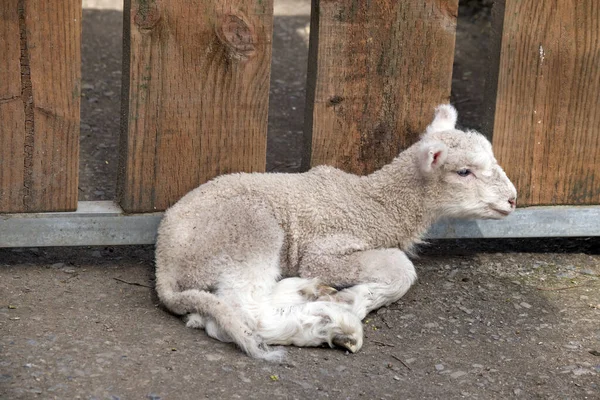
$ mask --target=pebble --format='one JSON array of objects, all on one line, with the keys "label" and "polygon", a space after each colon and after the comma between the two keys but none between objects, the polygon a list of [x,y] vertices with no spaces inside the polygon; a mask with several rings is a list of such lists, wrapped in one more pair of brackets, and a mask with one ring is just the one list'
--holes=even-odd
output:
[{"label": "pebble", "polygon": [[456,371],[449,375],[453,378],[456,379],[466,375],[467,373],[463,371]]},{"label": "pebble", "polygon": [[222,359],[223,357],[222,355],[218,354],[209,354],[211,353],[207,354],[206,353],[205,358],[209,361],[218,361]]},{"label": "pebble", "polygon": [[590,374],[594,374],[594,372],[590,370],[583,368],[579,367],[581,368],[579,368],[572,370],[572,371],[575,376],[578,376]]},{"label": "pebble", "polygon": [[521,302],[519,305],[524,308],[529,309],[533,306],[525,302]]},{"label": "pebble", "polygon": [[435,368],[437,371],[441,371],[445,369],[444,365],[442,364],[437,364],[436,363]]},{"label": "pebble", "polygon": [[397,381],[401,380],[400,379],[400,377],[396,376],[394,376],[393,379]]},{"label": "pebble", "polygon": [[65,267],[66,265],[67,264],[61,262],[59,263],[55,263],[49,266],[52,268],[60,269],[61,268]]},{"label": "pebble", "polygon": [[593,270],[589,269],[584,269],[579,271],[582,274],[595,276],[598,275]]},{"label": "pebble", "polygon": [[459,309],[468,315],[472,314],[473,311],[463,306],[458,306],[458,310]]}]

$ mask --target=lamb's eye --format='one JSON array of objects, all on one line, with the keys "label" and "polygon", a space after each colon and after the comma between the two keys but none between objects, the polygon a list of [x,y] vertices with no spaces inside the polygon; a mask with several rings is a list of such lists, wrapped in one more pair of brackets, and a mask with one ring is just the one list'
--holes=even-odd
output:
[{"label": "lamb's eye", "polygon": [[457,174],[462,177],[464,177],[469,176],[472,172],[468,169],[464,168],[466,169],[461,169],[457,171]]}]

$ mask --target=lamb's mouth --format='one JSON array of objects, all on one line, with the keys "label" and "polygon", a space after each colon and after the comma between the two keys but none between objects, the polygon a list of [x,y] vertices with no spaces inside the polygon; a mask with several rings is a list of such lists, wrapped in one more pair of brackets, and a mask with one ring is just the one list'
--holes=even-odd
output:
[{"label": "lamb's mouth", "polygon": [[508,216],[511,212],[512,211],[503,210],[496,208],[492,208],[490,209],[504,216]]}]

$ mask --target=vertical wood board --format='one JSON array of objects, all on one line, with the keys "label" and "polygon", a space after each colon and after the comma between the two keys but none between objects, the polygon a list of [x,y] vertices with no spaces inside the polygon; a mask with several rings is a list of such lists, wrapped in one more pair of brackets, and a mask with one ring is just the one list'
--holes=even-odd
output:
[{"label": "vertical wood board", "polygon": [[354,173],[367,174],[389,162],[401,151],[413,143],[431,120],[436,105],[449,102],[455,39],[458,0],[377,1],[335,0],[313,0],[307,93],[305,167],[323,164],[333,165]]},{"label": "vertical wood board", "polygon": [[119,192],[120,204],[126,212],[138,212],[164,210],[193,188],[220,174],[242,171],[264,171],[266,159],[266,138],[273,17],[273,0],[134,0],[126,6],[126,42],[124,54],[128,81],[124,86]]},{"label": "vertical wood board", "polygon": [[6,0],[0,3],[0,212],[12,211],[19,212],[24,210],[23,199],[23,163],[25,122],[24,105],[21,94],[20,39],[18,0]]},{"label": "vertical wood board", "polygon": [[525,0],[506,0],[496,106],[493,142],[497,158],[517,187],[520,205],[600,204],[600,2],[593,0],[551,0],[547,1]]},{"label": "vertical wood board", "polygon": [[61,1],[23,0],[5,0],[0,6],[0,212],[66,211],[76,209],[78,192],[79,111],[80,99],[80,68],[81,2],[76,0]]}]

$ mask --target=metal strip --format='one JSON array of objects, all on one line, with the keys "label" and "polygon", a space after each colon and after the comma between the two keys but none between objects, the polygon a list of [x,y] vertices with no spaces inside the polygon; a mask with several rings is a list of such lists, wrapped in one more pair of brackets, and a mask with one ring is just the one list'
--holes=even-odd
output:
[{"label": "metal strip", "polygon": [[544,237],[577,237],[600,236],[600,206],[543,206],[518,209],[510,216],[502,220],[451,221],[438,223],[432,227],[426,236],[431,239],[486,238],[511,238]]},{"label": "metal strip", "polygon": [[[0,215],[0,247],[32,247],[154,244],[157,228],[163,213],[139,214],[124,214],[118,205],[110,201],[79,202],[77,212],[7,214]],[[435,224],[426,236],[430,239],[483,238],[569,237],[600,236],[600,206],[552,206],[519,209],[512,215],[503,220],[449,221]]]},{"label": "metal strip", "polygon": [[79,202],[77,211],[72,212],[8,214],[0,215],[0,247],[32,247],[65,246],[117,245],[151,244],[155,242],[157,228],[163,213],[139,214],[124,214],[120,207],[111,201],[100,201],[96,202]]}]

